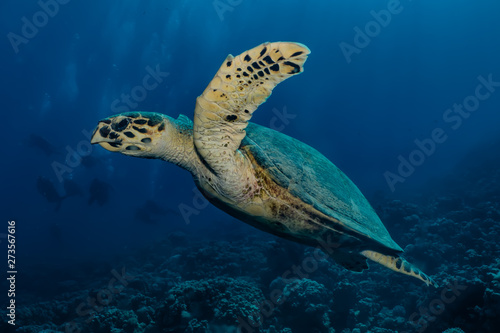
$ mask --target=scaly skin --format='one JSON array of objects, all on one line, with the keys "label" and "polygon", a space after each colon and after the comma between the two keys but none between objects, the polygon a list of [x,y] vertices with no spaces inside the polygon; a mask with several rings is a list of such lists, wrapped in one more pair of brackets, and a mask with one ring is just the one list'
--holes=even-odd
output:
[{"label": "scaly skin", "polygon": [[240,202],[246,202],[255,192],[259,191],[257,180],[252,173],[244,171],[251,168],[248,159],[244,158],[238,149],[246,134],[245,129],[254,112],[271,94],[273,89],[281,82],[303,71],[303,66],[310,52],[307,47],[299,43],[283,42],[262,44],[235,57],[229,55],[222,64],[220,68],[201,96],[197,98],[193,125],[194,143],[197,150],[203,160],[207,163],[217,176],[219,181],[216,185],[220,186],[218,191],[225,197]]},{"label": "scaly skin", "polygon": [[[359,258],[342,250],[358,249],[361,254],[395,271],[416,277],[429,284],[436,284],[421,271],[403,259],[371,251],[373,244],[368,238],[342,227],[342,223],[320,212],[315,208],[290,194],[288,190],[278,185],[254,158],[246,145],[240,148],[239,153],[243,167],[238,168],[239,172],[256,182],[245,184],[245,200],[228,197],[224,187],[232,184],[220,178],[201,160],[194,144],[192,123],[185,115],[175,119],[158,113],[142,112],[129,112],[101,120],[94,132],[91,142],[100,144],[105,149],[130,156],[146,158],[158,158],[177,165],[189,171],[203,194],[216,206],[233,216],[259,229],[290,240],[307,245],[314,246],[319,243],[325,234],[329,233],[339,245],[336,252],[329,255],[345,267],[355,271],[361,271],[367,267],[364,261],[358,260],[353,264],[352,258]],[[239,183],[235,187],[240,188]],[[347,256],[347,260],[342,259]]]},{"label": "scaly skin", "polygon": [[130,156],[145,158],[158,158],[177,165],[189,171],[192,175],[196,184],[207,198],[222,209],[258,228],[279,236],[305,244],[312,245],[325,229],[318,220],[330,218],[289,194],[287,190],[277,185],[246,149],[239,152],[241,164],[238,170],[241,174],[247,175],[247,179],[252,179],[256,183],[248,183],[243,187],[246,191],[245,200],[228,197],[224,188],[228,183],[220,180],[216,175],[201,159],[194,146],[192,124],[186,116],[175,119],[158,113],[142,112],[128,112],[101,120],[93,134],[92,143],[97,143],[109,151],[117,152]]},{"label": "scaly skin", "polygon": [[[287,186],[281,186],[262,165],[264,157],[257,161],[252,152],[242,141],[245,137],[248,123],[257,107],[267,99],[276,85],[286,79],[303,71],[303,66],[310,52],[308,48],[298,43],[279,42],[262,44],[235,57],[229,55],[202,95],[197,100],[193,124],[185,115],[175,119],[158,113],[142,112],[128,112],[101,120],[93,135],[91,142],[99,144],[107,150],[141,158],[159,158],[177,165],[191,172],[196,184],[202,192],[213,204],[237,218],[260,229],[297,242],[314,246],[326,235],[332,235],[337,248],[329,253],[339,264],[353,271],[361,271],[367,267],[366,257],[395,271],[415,277],[430,285],[436,285],[428,276],[399,256],[401,248],[392,240],[377,217],[378,225],[363,221],[366,225],[377,226],[375,236],[387,233],[387,237],[378,242],[370,238],[374,233],[357,231],[334,212],[330,216],[298,198],[302,195],[293,196]],[[347,199],[340,200],[331,192],[326,196],[317,195],[322,203],[332,200],[334,206],[341,210],[352,206]],[[360,192],[354,198],[361,198],[363,206],[370,206]],[[296,155],[297,161],[307,161],[307,155]],[[351,191],[347,190],[341,193],[342,198]],[[283,144],[289,143],[288,139],[284,139]],[[325,166],[332,162],[321,162]]]},{"label": "scaly skin", "polygon": [[99,144],[107,150],[121,153],[128,156],[147,158],[161,159],[179,166],[189,171],[194,175],[200,175],[208,174],[209,170],[203,165],[194,149],[192,123],[186,116],[180,116],[177,120],[159,113],[147,112],[128,112],[100,120],[94,132],[91,140],[92,144]]}]

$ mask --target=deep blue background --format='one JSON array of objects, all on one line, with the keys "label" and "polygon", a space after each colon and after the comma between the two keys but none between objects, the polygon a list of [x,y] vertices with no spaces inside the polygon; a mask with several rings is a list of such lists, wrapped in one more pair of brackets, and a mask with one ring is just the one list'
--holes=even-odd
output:
[{"label": "deep blue background", "polygon": [[[495,1],[401,1],[401,10],[348,64],[339,46],[343,42],[354,44],[355,27],[364,28],[373,18],[369,12],[386,9],[388,1],[286,1],[244,0],[219,16],[212,1],[152,1],[127,0],[91,1],[73,0],[59,8],[59,12],[26,44],[21,44],[17,54],[6,36],[10,32],[21,34],[23,15],[30,20],[41,9],[36,2],[5,0],[0,3],[0,88],[2,107],[2,148],[0,170],[2,189],[0,232],[4,232],[8,218],[18,222],[18,254],[25,262],[33,259],[52,262],[110,256],[163,237],[167,230],[182,228],[189,231],[218,230],[220,222],[232,219],[210,206],[191,218],[189,225],[173,213],[157,226],[144,225],[133,220],[134,210],[150,198],[175,211],[180,204],[192,205],[194,184],[187,172],[165,162],[134,159],[92,147],[92,155],[103,162],[92,169],[79,166],[63,176],[75,180],[87,192],[91,180],[96,177],[113,186],[111,202],[103,207],[87,205],[86,198],[68,198],[57,213],[36,190],[36,177],[45,176],[61,187],[52,165],[55,161],[64,165],[67,147],[74,149],[88,141],[82,131],[92,131],[99,119],[113,114],[111,102],[142,82],[147,66],[159,67],[170,74],[160,87],[150,92],[137,109],[162,112],[174,117],[184,114],[192,118],[196,98],[205,88],[229,52],[236,55],[265,41],[296,41],[306,44],[312,51],[303,74],[281,84],[252,120],[268,127],[274,115],[272,109],[285,110],[296,117],[284,127],[284,132],[317,148],[345,172],[369,198],[379,190],[399,199],[442,176],[472,149],[499,138],[500,88],[454,131],[442,121],[444,111],[474,92],[480,75],[500,81],[499,3]],[[385,171],[397,172],[399,154],[406,157],[415,149],[414,139],[424,140],[437,126],[445,129],[449,137],[403,184],[398,184],[392,194],[383,176]],[[63,153],[47,157],[40,151],[27,146],[26,141],[31,133],[42,135]],[[56,225],[64,240],[56,244],[50,231]],[[235,220],[234,228],[244,226]]]}]

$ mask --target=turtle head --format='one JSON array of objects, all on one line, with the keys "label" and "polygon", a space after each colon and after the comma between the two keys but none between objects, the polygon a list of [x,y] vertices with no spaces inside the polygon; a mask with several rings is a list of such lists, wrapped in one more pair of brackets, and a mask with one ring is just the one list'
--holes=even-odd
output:
[{"label": "turtle head", "polygon": [[168,129],[171,127],[169,117],[158,113],[148,112],[128,112],[100,120],[91,138],[91,144],[99,144],[108,151],[119,152],[125,155],[147,158],[162,158],[165,147],[168,142]]}]

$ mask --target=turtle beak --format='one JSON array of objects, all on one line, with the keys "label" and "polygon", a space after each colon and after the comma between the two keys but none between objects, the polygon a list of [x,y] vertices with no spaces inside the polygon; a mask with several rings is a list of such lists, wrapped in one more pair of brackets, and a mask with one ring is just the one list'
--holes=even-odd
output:
[{"label": "turtle beak", "polygon": [[121,151],[122,147],[122,140],[117,136],[112,134],[112,131],[110,126],[111,122],[111,119],[104,119],[99,121],[98,125],[95,129],[91,138],[91,144],[99,144],[108,151],[117,152]]},{"label": "turtle beak", "polygon": [[103,121],[100,121],[98,125],[94,130],[91,139],[91,144],[97,144],[101,142],[106,141],[100,132],[104,125]]}]

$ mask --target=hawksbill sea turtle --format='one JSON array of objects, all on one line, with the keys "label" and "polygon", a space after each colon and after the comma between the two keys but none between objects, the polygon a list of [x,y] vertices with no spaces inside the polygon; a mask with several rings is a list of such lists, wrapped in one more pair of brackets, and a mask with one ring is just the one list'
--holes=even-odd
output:
[{"label": "hawksbill sea turtle", "polygon": [[337,263],[350,270],[359,272],[367,268],[367,258],[397,272],[415,277],[430,285],[438,286],[432,279],[402,257],[402,248],[394,242],[374,210],[354,183],[330,161],[315,149],[280,132],[249,122],[254,112],[270,95],[277,84],[301,72],[310,51],[305,45],[291,42],[263,43],[235,57],[229,54],[201,96],[197,98],[193,121],[183,115],[175,119],[163,114],[148,112],[126,112],[99,121],[90,141],[108,150],[130,156],[160,159],[176,164],[191,173],[198,188],[211,203],[233,216],[257,228],[281,237],[311,246],[326,241],[335,244],[328,253]]}]

